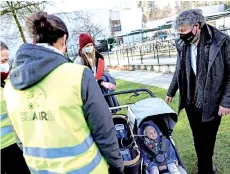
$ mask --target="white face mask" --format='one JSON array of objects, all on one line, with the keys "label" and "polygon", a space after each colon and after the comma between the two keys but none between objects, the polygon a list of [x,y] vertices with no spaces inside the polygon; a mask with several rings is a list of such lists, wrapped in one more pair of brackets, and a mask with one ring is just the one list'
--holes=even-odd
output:
[{"label": "white face mask", "polygon": [[3,63],[5,64],[0,64],[0,72],[3,72],[8,73],[10,68],[9,64],[7,63]]},{"label": "white face mask", "polygon": [[93,46],[88,46],[90,47],[84,47],[83,50],[85,53],[90,54],[93,52],[94,48]]}]

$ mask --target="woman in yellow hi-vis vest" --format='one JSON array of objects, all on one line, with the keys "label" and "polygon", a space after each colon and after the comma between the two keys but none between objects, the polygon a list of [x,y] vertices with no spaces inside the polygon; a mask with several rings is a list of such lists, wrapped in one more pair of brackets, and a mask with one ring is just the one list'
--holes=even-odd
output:
[{"label": "woman in yellow hi-vis vest", "polygon": [[23,153],[31,173],[36,174],[94,174],[123,173],[123,161],[121,157],[114,127],[109,109],[91,72],[88,68],[68,62],[64,55],[66,51],[66,44],[68,37],[68,31],[66,26],[60,18],[43,12],[39,12],[30,17],[27,22],[30,33],[31,32],[34,44],[23,44],[17,52],[10,75],[10,82],[6,84],[4,92],[10,119],[17,134],[23,145]]},{"label": "woman in yellow hi-vis vest", "polygon": [[14,174],[19,173],[28,174],[30,173],[28,168],[25,162],[22,151],[19,148],[16,143],[16,141],[15,132],[14,132],[9,119],[7,115],[7,111],[6,104],[3,94],[3,89],[5,85],[5,80],[7,77],[9,73],[8,54],[8,47],[2,42],[0,42],[0,54],[1,60],[0,64],[1,80],[1,107],[0,114],[1,124],[0,122],[1,128],[0,132],[1,134],[1,140],[0,144],[1,148],[1,173],[4,174]]}]

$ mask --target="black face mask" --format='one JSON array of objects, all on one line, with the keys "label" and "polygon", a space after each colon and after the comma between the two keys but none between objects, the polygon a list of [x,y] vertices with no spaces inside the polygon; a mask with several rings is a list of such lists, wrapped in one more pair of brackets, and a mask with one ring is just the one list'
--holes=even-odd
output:
[{"label": "black face mask", "polygon": [[193,32],[193,28],[189,33],[185,34],[180,34],[180,39],[184,41],[185,43],[190,44],[193,40],[194,39],[196,34],[193,34],[192,30]]}]

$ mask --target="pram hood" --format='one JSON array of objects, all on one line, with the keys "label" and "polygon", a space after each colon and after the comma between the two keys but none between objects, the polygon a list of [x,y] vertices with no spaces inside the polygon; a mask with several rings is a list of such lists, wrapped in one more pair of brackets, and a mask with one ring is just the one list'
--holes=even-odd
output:
[{"label": "pram hood", "polygon": [[[143,120],[149,117],[153,117],[158,116],[162,118],[160,119],[163,119],[167,125],[168,129],[174,130],[173,129],[177,121],[177,115],[173,109],[163,100],[159,98],[147,98],[135,103],[135,104],[130,105],[129,110],[128,117],[135,117],[137,127],[141,127],[140,126]],[[135,120],[133,119],[135,118],[131,119],[129,120]]]}]

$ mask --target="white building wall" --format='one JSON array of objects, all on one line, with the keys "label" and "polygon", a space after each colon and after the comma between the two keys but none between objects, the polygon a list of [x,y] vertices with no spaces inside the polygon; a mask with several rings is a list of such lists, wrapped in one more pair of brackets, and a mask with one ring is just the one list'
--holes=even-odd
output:
[{"label": "white building wall", "polygon": [[137,9],[131,9],[119,11],[120,13],[121,24],[122,30],[122,34],[126,34],[134,30],[141,29],[142,27],[142,13],[140,8],[135,8]]},{"label": "white building wall", "polygon": [[120,20],[120,18],[119,11],[110,11],[110,20]]},{"label": "white building wall", "polygon": [[200,8],[203,12],[203,15],[206,16],[211,15],[215,13],[222,12],[225,10],[225,5],[224,4],[220,4],[218,5],[208,6],[198,7],[199,10]]}]

